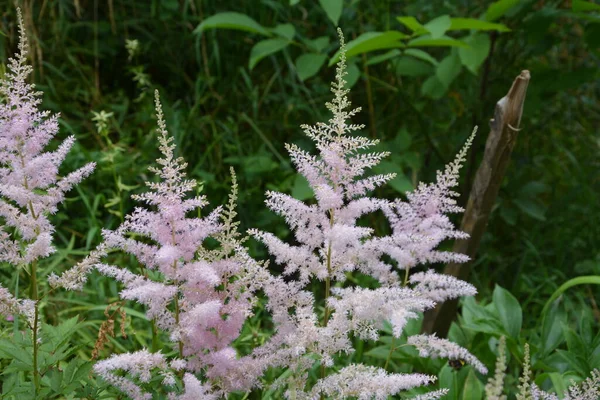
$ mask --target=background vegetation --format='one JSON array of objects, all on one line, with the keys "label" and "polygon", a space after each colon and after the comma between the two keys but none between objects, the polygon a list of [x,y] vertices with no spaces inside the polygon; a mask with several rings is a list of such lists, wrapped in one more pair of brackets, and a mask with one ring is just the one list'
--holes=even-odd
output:
[{"label": "background vegetation", "polygon": [[[166,109],[166,120],[193,177],[204,181],[204,190],[213,204],[225,199],[229,184],[229,166],[235,166],[240,184],[240,216],[243,228],[266,228],[286,236],[285,223],[264,209],[264,190],[275,189],[303,198],[308,196],[306,185],[295,173],[284,150],[285,141],[307,145],[298,126],[329,118],[322,104],[330,98],[329,85],[335,71],[327,66],[337,50],[335,22],[343,29],[348,41],[362,38],[350,65],[353,103],[364,108],[357,120],[394,155],[381,168],[400,173],[398,178],[378,196],[399,196],[419,182],[433,180],[435,171],[451,160],[475,124],[481,127],[463,176],[462,201],[466,199],[483,150],[494,106],[523,68],[532,75],[517,143],[470,280],[481,292],[475,301],[465,302],[462,316],[450,334],[492,367],[495,357],[490,345],[504,333],[512,356],[509,386],[515,388],[525,341],[532,345],[533,371],[539,384],[560,389],[571,379],[581,379],[600,366],[599,293],[595,285],[579,285],[567,290],[541,314],[544,306],[561,284],[580,275],[600,277],[600,7],[592,2],[528,0],[514,1],[411,1],[214,0],[63,0],[38,2],[23,0],[21,4],[32,46],[35,81],[44,94],[44,107],[61,114],[61,136],[76,135],[78,141],[64,168],[69,171],[91,160],[98,162],[97,171],[77,188],[55,217],[57,253],[42,267],[47,273],[64,271],[99,242],[101,228],[115,228],[132,206],[129,196],[140,188],[147,177],[146,167],[158,157],[151,92],[158,87]],[[106,305],[117,300],[117,284],[94,278],[83,293],[57,293],[45,304],[47,322],[86,313],[88,317],[73,333],[78,353],[89,360]],[[149,345],[151,330],[140,311],[125,307],[127,338],[113,338],[99,356]],[[15,8],[7,2],[0,6],[0,60],[3,66],[16,49],[17,38]],[[390,345],[368,348],[352,357],[370,357],[383,365]],[[449,367],[440,362],[421,366],[453,385]],[[239,344],[240,348],[262,339],[256,335],[261,315],[257,315]],[[19,286],[14,270],[0,269],[0,279],[9,287]],[[476,18],[491,25],[457,28],[457,18]],[[412,355],[398,351],[392,360],[400,371]],[[420,42],[420,29],[426,29],[430,42]],[[264,257],[263,249],[255,245],[255,256]],[[461,371],[458,379],[468,379],[467,372]],[[451,395],[457,399],[460,384]]]}]

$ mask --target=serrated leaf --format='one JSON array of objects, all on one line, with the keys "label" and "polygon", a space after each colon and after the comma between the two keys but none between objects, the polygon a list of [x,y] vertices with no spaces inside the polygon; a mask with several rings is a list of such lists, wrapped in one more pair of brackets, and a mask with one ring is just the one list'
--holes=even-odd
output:
[{"label": "serrated leaf", "polygon": [[475,30],[490,31],[507,32],[512,31],[506,25],[498,23],[494,23],[482,20],[471,18],[451,18],[451,25],[448,31],[461,30]]},{"label": "serrated leaf", "polygon": [[446,31],[450,28],[451,24],[451,18],[447,15],[442,15],[430,21],[423,27],[431,34],[431,38],[436,39],[442,37]]},{"label": "serrated leaf", "polygon": [[343,0],[318,0],[321,6],[325,12],[330,21],[337,27],[339,22],[339,19],[343,10]]},{"label": "serrated leaf", "polygon": [[439,64],[436,69],[436,76],[442,84],[447,90],[451,84],[460,73],[462,66],[457,52],[453,52],[443,59]]},{"label": "serrated leaf", "polygon": [[518,339],[522,325],[522,309],[517,299],[508,291],[497,284],[493,292],[493,302],[499,316],[500,321],[508,334],[514,339]]},{"label": "serrated leaf", "polygon": [[520,3],[520,0],[500,0],[491,4],[488,8],[485,14],[485,20],[490,21],[494,21],[506,14],[509,10]]},{"label": "serrated leaf", "polygon": [[[346,56],[348,59],[358,54],[366,53],[378,50],[384,49],[404,47],[405,45],[400,40],[407,37],[407,36],[397,31],[387,31],[385,32],[367,32],[360,35],[360,36],[346,44]],[[328,65],[330,66],[336,63],[339,59],[339,49],[330,60]]]},{"label": "serrated leaf", "polygon": [[291,41],[294,38],[295,34],[295,27],[291,24],[287,23],[285,24],[280,24],[275,27],[272,31],[279,36],[280,36]]},{"label": "serrated leaf", "polygon": [[0,358],[7,359],[13,359],[22,363],[29,366],[33,366],[33,362],[31,349],[18,346],[11,341],[7,340],[0,340]]},{"label": "serrated leaf", "polygon": [[222,12],[209,17],[202,22],[194,31],[194,33],[201,33],[206,30],[211,29],[231,29],[256,33],[266,36],[272,36],[268,29],[263,26],[250,17],[244,14],[236,12]]},{"label": "serrated leaf", "polygon": [[478,69],[485,60],[489,54],[491,45],[491,41],[488,35],[483,33],[474,33],[464,40],[470,47],[460,48],[458,50],[459,56],[462,63],[468,70],[474,74],[477,74]]},{"label": "serrated leaf", "polygon": [[289,41],[280,37],[275,39],[269,39],[261,41],[254,45],[251,51],[249,62],[249,69],[252,70],[256,65],[259,62],[264,58],[270,55],[282,50],[289,45]]},{"label": "serrated leaf", "polygon": [[296,59],[295,64],[296,70],[301,81],[303,81],[312,77],[317,74],[325,62],[327,57],[325,54],[307,53],[309,54],[303,54]]}]

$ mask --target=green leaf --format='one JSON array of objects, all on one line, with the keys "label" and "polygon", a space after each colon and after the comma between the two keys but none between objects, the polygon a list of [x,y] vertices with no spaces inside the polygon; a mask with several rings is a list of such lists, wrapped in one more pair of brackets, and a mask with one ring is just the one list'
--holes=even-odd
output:
[{"label": "green leaf", "polygon": [[390,161],[383,160],[373,169],[375,173],[380,174],[396,173],[396,177],[388,182],[389,186],[395,190],[400,193],[404,193],[410,191],[414,189],[412,183],[407,179],[402,170],[400,166]]},{"label": "green leaf", "polygon": [[476,30],[489,31],[491,30],[501,32],[509,32],[510,30],[506,25],[498,23],[494,23],[477,19],[471,18],[451,18],[451,25],[448,31],[461,30]]},{"label": "green leaf", "polygon": [[294,6],[298,4],[300,0],[290,0],[289,3],[290,6]]},{"label": "green leaf", "polygon": [[433,66],[428,63],[414,58],[409,56],[402,56],[395,62],[396,68],[396,72],[398,76],[410,76],[414,77],[427,75],[431,75],[433,71]]},{"label": "green leaf", "polygon": [[428,53],[424,51],[419,49],[409,48],[404,51],[404,54],[426,61],[427,61],[433,65],[437,65],[440,63]]},{"label": "green leaf", "polygon": [[564,316],[556,308],[542,320],[542,326],[541,336],[542,342],[542,354],[549,354],[563,342],[564,338],[561,329],[561,324],[565,323]]},{"label": "green leaf", "polygon": [[[399,41],[407,36],[397,31],[387,31],[385,32],[367,32],[360,35],[360,36],[346,44],[346,57],[350,58],[358,54],[371,52],[377,50],[393,48],[404,47],[404,43]],[[329,66],[333,65],[339,60],[339,49],[329,61]]]},{"label": "green leaf", "polygon": [[327,15],[327,16],[334,26],[338,26],[339,21],[343,8],[343,0],[318,0],[321,6]]},{"label": "green leaf", "polygon": [[288,23],[289,24],[280,24],[275,27],[272,31],[276,34],[291,41],[294,38],[295,34],[295,29],[293,25]]},{"label": "green leaf", "polygon": [[313,191],[309,185],[307,180],[300,174],[297,174],[291,192],[291,196],[298,200],[306,200],[313,197]]},{"label": "green leaf", "polygon": [[490,51],[491,43],[489,36],[483,33],[474,33],[465,39],[465,42],[471,47],[463,48],[459,48],[458,52],[462,63],[469,71],[476,75],[479,68],[488,56]]},{"label": "green leaf", "polygon": [[499,318],[506,332],[514,339],[518,339],[522,325],[522,309],[517,299],[508,291],[496,284],[493,294],[493,300],[495,307],[498,312]]},{"label": "green leaf", "polygon": [[436,18],[425,24],[424,28],[431,34],[431,38],[436,39],[442,37],[446,31],[450,28],[451,24],[451,18],[447,15],[443,15]]},{"label": "green leaf", "polygon": [[462,400],[478,400],[482,399],[483,395],[483,386],[476,375],[474,369],[470,369],[464,384],[462,392]]},{"label": "green leaf", "polygon": [[394,49],[378,56],[370,57],[366,63],[367,66],[374,65],[397,57],[401,55],[402,53],[400,50]]},{"label": "green leaf", "polygon": [[547,301],[542,311],[542,315],[545,316],[553,302],[559,297],[567,290],[572,287],[579,285],[583,285],[592,284],[600,285],[600,276],[592,275],[590,276],[582,276],[575,278],[569,280],[561,285],[551,296]]},{"label": "green leaf", "polygon": [[521,0],[500,0],[491,4],[488,8],[485,14],[485,20],[490,21],[494,21],[498,19],[507,13],[510,9],[519,4]]},{"label": "green leaf", "polygon": [[405,26],[415,34],[423,34],[427,32],[427,31],[424,26],[417,21],[415,17],[409,16],[405,17],[397,17],[397,19],[401,24]]},{"label": "green leaf", "polygon": [[317,53],[321,53],[328,45],[329,47],[330,39],[330,38],[326,36],[323,36],[313,40],[305,40],[305,42],[310,49]]},{"label": "green leaf", "polygon": [[355,63],[351,63],[348,65],[347,72],[348,72],[344,79],[346,80],[346,87],[349,89],[353,87],[355,85],[359,78],[361,73],[359,68],[358,67]]},{"label": "green leaf", "polygon": [[12,341],[4,339],[5,340],[0,340],[0,359],[12,359],[26,365],[31,367],[33,365],[33,361],[31,349],[19,346]]},{"label": "green leaf", "polygon": [[447,90],[453,81],[459,74],[462,68],[461,62],[457,52],[453,52],[442,60],[439,64],[436,69],[436,75],[438,79]]},{"label": "green leaf", "polygon": [[545,214],[546,208],[540,203],[534,199],[526,198],[518,198],[513,200],[514,202],[520,210],[531,217],[540,221],[546,221]]},{"label": "green leaf", "polygon": [[222,12],[209,17],[202,22],[193,32],[197,34],[209,29],[215,29],[219,28],[246,31],[253,33],[257,33],[266,36],[271,36],[271,33],[263,26],[250,17],[244,14],[235,12]]},{"label": "green leaf", "polygon": [[445,86],[441,82],[436,75],[432,75],[424,82],[421,88],[421,94],[425,96],[429,97],[433,99],[439,99],[444,96],[447,90]]},{"label": "green leaf", "polygon": [[429,35],[423,35],[408,42],[408,47],[467,47],[467,44],[461,41],[445,36],[438,38],[433,38]]},{"label": "green leaf", "polygon": [[288,46],[289,41],[285,39],[278,38],[276,39],[269,39],[261,41],[254,45],[251,51],[249,65],[251,71],[256,65],[259,62],[264,58],[281,50]]},{"label": "green leaf", "polygon": [[596,4],[591,2],[579,0],[573,0],[572,3],[572,10],[575,12],[596,11],[600,11],[600,4]]},{"label": "green leaf", "polygon": [[548,378],[549,377],[552,383],[552,386],[561,397],[566,391],[567,389],[567,382],[563,376],[563,375],[557,372],[550,372],[552,373],[548,373]]},{"label": "green leaf", "polygon": [[327,56],[325,54],[321,54],[307,53],[308,54],[303,54],[297,58],[295,62],[296,70],[301,81],[303,81],[316,75],[326,60]]}]

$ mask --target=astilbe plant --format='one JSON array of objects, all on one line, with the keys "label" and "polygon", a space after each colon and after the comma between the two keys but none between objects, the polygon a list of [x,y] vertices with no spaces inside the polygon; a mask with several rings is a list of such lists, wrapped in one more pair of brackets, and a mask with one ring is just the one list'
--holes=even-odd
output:
[{"label": "astilbe plant", "polygon": [[[266,205],[283,217],[293,230],[297,245],[290,245],[269,232],[250,230],[251,235],[265,244],[277,263],[283,266],[282,276],[273,276],[265,291],[276,331],[268,342],[253,353],[259,365],[289,368],[290,374],[278,384],[287,386],[286,397],[291,399],[340,398],[379,399],[434,382],[436,377],[418,373],[391,373],[381,368],[359,364],[351,364],[340,369],[335,363],[335,356],[353,352],[352,335],[364,340],[377,340],[386,320],[391,323],[394,337],[399,338],[409,320],[442,301],[476,293],[473,286],[457,279],[430,271],[416,273],[409,277],[409,271],[420,264],[451,261],[463,262],[469,259],[463,255],[435,250],[441,241],[448,238],[466,238],[466,234],[456,231],[445,213],[462,211],[453,198],[457,195],[450,189],[457,185],[458,173],[473,135],[451,165],[437,175],[437,183],[420,186],[404,200],[389,201],[366,196],[368,192],[392,179],[394,174],[365,176],[365,172],[390,153],[386,152],[367,152],[377,141],[353,134],[364,127],[348,122],[360,109],[352,109],[345,86],[345,48],[342,34],[339,30],[341,44],[340,55],[332,88],[334,100],[326,105],[333,115],[329,122],[303,127],[305,133],[314,143],[319,155],[313,155],[292,144],[286,147],[297,169],[307,180],[315,195],[316,204],[307,204],[283,193],[267,192]],[[418,348],[422,356],[464,359],[484,374],[486,367],[466,350],[451,342],[431,336],[422,335],[408,340]],[[372,228],[360,226],[357,222],[360,217],[381,210],[388,219],[393,232],[386,236],[375,236]],[[352,285],[348,277],[355,273],[370,275],[378,281],[379,287],[372,289]],[[320,363],[320,378],[312,386],[307,376],[315,364]],[[317,295],[309,290],[315,281],[320,283],[321,291]],[[442,390],[429,393],[425,398],[437,398],[446,392]]]},{"label": "astilbe plant", "polygon": [[59,176],[59,168],[75,141],[73,135],[64,140],[55,151],[43,151],[58,132],[58,114],[40,110],[41,92],[35,90],[35,85],[26,82],[33,69],[27,62],[28,43],[21,13],[18,8],[19,43],[17,56],[9,59],[7,72],[0,83],[0,263],[4,266],[9,266],[19,273],[21,268],[29,270],[29,299],[18,299],[5,288],[0,286],[0,314],[16,319],[20,315],[25,316],[32,333],[34,391],[38,393],[40,382],[40,373],[38,369],[38,359],[40,319],[39,315],[40,299],[38,261],[53,253],[52,239],[54,228],[49,215],[56,213],[58,204],[65,200],[65,194],[94,170],[94,162],[64,176]]},{"label": "astilbe plant", "polygon": [[[213,399],[235,390],[246,389],[253,385],[259,373],[249,358],[239,358],[232,345],[254,304],[254,292],[262,286],[261,277],[268,277],[261,265],[251,260],[246,254],[234,220],[237,186],[232,169],[233,187],[229,203],[224,207],[218,207],[205,217],[193,216],[207,205],[206,197],[191,195],[198,183],[194,180],[186,178],[186,164],[182,158],[176,158],[174,141],[167,131],[159,98],[156,91],[156,107],[161,158],[156,161],[160,165],[149,169],[158,176],[158,182],[148,182],[149,191],[132,197],[150,207],[137,207],[115,231],[104,230],[102,243],[81,263],[60,277],[55,277],[53,284],[71,289],[81,288],[92,268],[122,283],[124,287],[120,294],[121,299],[135,301],[146,306],[148,318],[159,328],[167,332],[178,354],[169,360],[163,353],[145,350],[116,355],[98,362],[94,368],[99,375],[111,384],[134,399],[149,399],[153,396],[145,391],[140,383],[148,382],[156,373],[162,376],[164,385],[173,387],[177,370],[183,376],[184,394],[168,393],[171,399]],[[137,259],[139,266],[111,265],[101,261],[110,253],[116,252],[131,255]],[[208,238],[215,239],[220,246],[208,248],[203,245]],[[200,373],[207,379],[203,383],[198,378]]]}]

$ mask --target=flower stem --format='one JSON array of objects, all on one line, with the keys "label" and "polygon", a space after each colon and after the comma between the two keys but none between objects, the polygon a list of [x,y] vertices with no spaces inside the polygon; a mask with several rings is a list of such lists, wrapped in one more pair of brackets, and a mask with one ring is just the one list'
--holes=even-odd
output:
[{"label": "flower stem", "polygon": [[31,264],[30,298],[35,302],[34,309],[34,317],[32,337],[33,337],[33,367],[33,373],[34,393],[37,397],[38,391],[39,393],[40,380],[38,368],[38,354],[39,346],[38,342],[39,318],[39,309],[37,277],[37,262],[35,259]]}]

